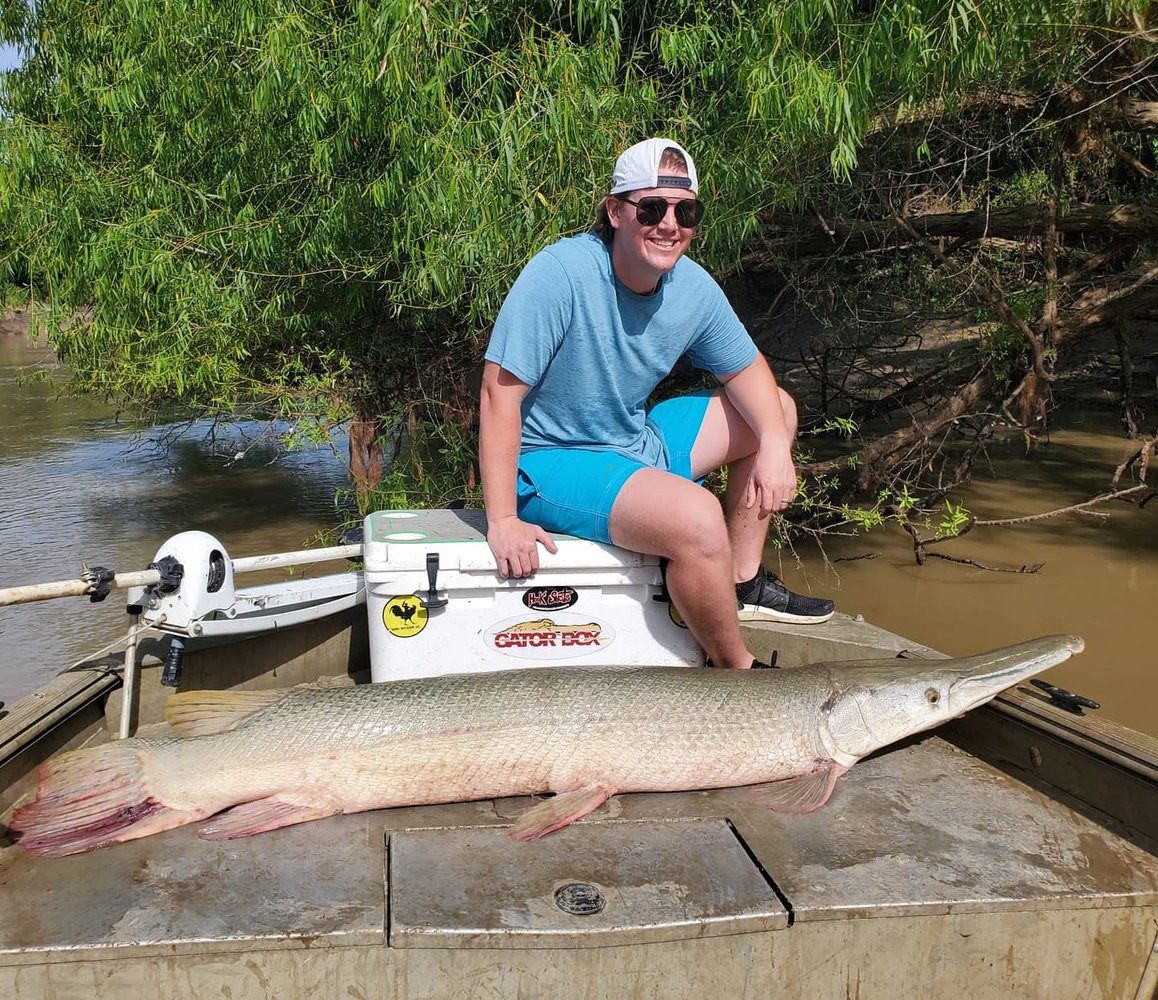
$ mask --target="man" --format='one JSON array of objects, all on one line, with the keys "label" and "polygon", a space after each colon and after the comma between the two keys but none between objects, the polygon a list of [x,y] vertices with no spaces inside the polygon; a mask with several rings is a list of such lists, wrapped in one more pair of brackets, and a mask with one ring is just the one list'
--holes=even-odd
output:
[{"label": "man", "polygon": [[[741,640],[737,614],[792,622],[821,623],[833,615],[833,602],[794,595],[760,565],[770,515],[787,509],[796,490],[796,474],[790,451],[797,427],[796,404],[781,388],[713,278],[684,256],[704,212],[691,156],[675,142],[656,138],[636,144],[620,155],[594,232],[561,240],[538,253],[523,270],[500,310],[486,355],[480,406],[480,459],[490,544],[503,577],[526,578],[539,566],[538,546],[557,551],[548,531],[567,533],[667,558],[666,583],[672,599],[712,664],[726,669],[759,666]],[[723,388],[645,406],[650,394],[683,354],[720,380]],[[725,465],[729,469],[725,508],[697,480]]]}]

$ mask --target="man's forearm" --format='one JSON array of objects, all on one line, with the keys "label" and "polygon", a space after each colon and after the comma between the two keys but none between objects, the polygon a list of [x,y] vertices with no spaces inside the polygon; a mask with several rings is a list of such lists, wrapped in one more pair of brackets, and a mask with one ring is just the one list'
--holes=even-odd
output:
[{"label": "man's forearm", "polygon": [[484,502],[490,518],[496,519],[516,515],[516,482],[521,435],[521,402],[523,393],[515,386],[499,384],[499,372],[488,370],[480,396],[480,423],[479,456]]},{"label": "man's forearm", "polygon": [[512,442],[507,433],[492,426],[489,432],[480,430],[480,466],[484,503],[491,517],[496,518],[515,515],[516,511],[516,480],[519,448],[517,433]]},{"label": "man's forearm", "polygon": [[763,355],[758,355],[751,365],[730,377],[724,383],[724,389],[733,405],[748,424],[761,447],[772,442],[792,443],[788,439],[789,433],[775,378]]}]

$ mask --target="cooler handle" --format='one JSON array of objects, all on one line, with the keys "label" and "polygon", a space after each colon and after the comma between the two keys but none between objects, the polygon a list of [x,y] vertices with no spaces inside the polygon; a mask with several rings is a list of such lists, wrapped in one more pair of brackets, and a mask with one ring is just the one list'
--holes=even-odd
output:
[{"label": "cooler handle", "polygon": [[421,599],[422,606],[428,610],[438,609],[446,606],[448,602],[446,598],[438,596],[436,585],[439,566],[439,555],[435,553],[428,553],[426,557],[426,567],[429,587],[427,596]]}]

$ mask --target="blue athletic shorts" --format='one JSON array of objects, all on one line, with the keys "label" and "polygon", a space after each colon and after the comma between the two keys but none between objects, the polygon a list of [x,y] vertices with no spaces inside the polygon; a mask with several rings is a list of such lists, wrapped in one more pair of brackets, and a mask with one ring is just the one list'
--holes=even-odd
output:
[{"label": "blue athletic shorts", "polygon": [[[521,455],[518,474],[518,514],[523,520],[540,525],[548,530],[610,544],[609,521],[611,509],[620,490],[630,476],[647,465],[614,451],[576,448],[536,449]],[[649,410],[648,419],[665,443],[669,466],[664,470],[687,479],[692,479],[691,453],[713,391],[708,390],[663,401]]]}]

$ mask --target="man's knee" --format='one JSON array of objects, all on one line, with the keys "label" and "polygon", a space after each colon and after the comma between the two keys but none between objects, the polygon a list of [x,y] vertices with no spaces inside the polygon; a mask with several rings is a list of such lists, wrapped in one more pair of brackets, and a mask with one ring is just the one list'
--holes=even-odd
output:
[{"label": "man's knee", "polygon": [[778,386],[779,397],[790,440],[795,438],[798,425],[798,418],[797,407],[794,398],[784,389]]},{"label": "man's knee", "polygon": [[719,501],[710,491],[685,479],[653,469],[645,469],[630,478],[620,491],[610,511],[609,525],[612,544],[628,549],[678,559],[728,551],[727,527]]},{"label": "man's knee", "polygon": [[727,527],[722,508],[717,498],[706,489],[701,489],[694,501],[683,506],[679,513],[673,533],[673,547],[672,558],[697,558],[708,557],[717,558],[728,551],[729,541]]}]

